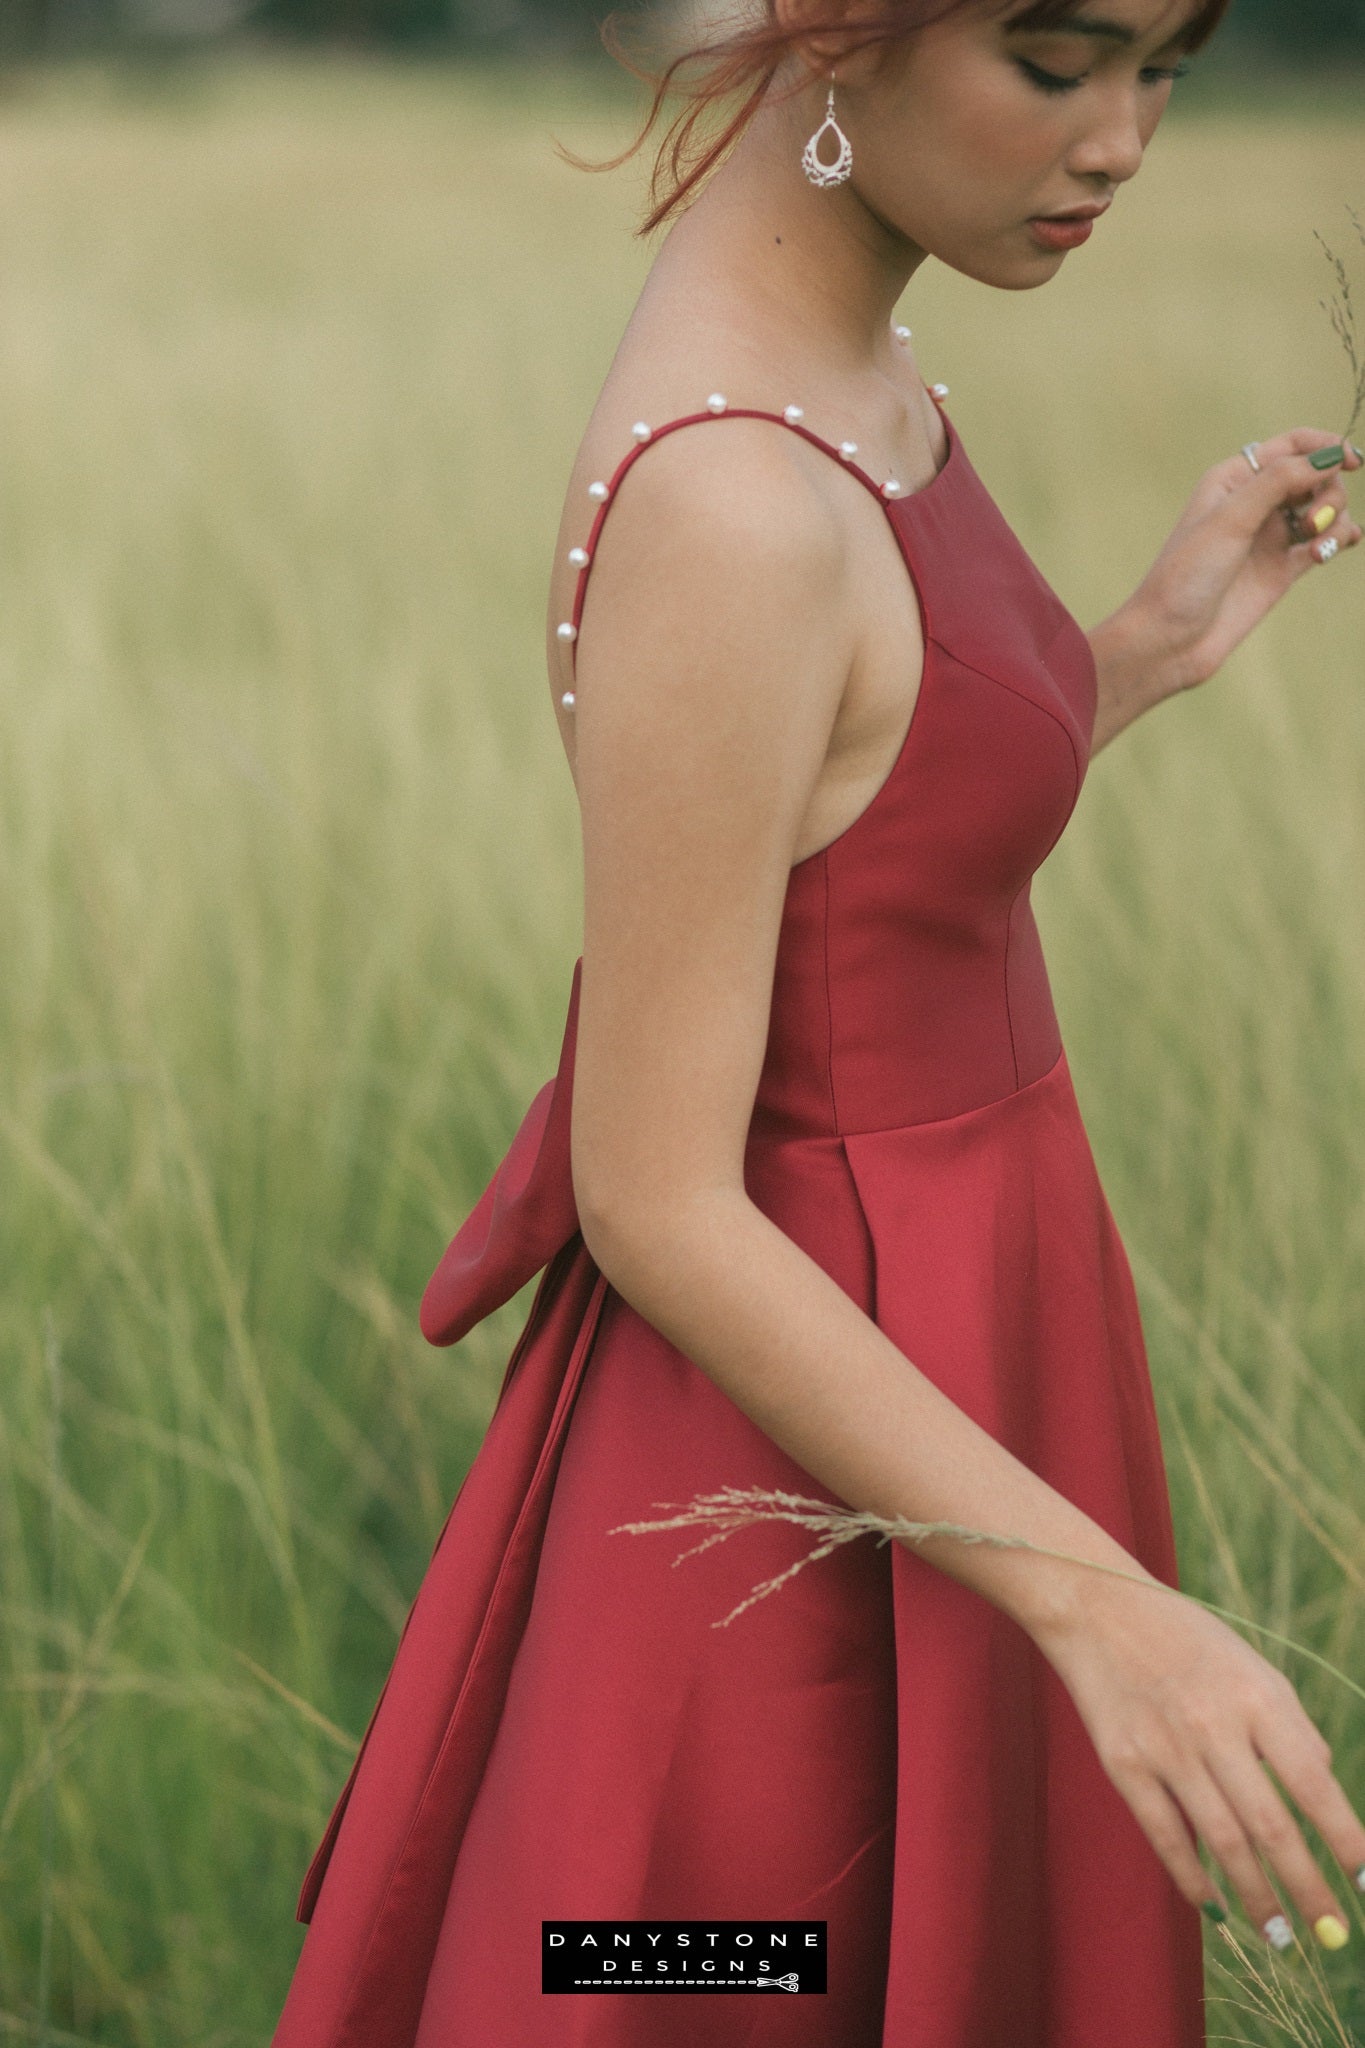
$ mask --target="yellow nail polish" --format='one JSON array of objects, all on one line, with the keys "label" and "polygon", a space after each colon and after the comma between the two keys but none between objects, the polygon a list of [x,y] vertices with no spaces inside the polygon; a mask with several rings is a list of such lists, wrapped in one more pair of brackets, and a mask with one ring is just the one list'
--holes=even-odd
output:
[{"label": "yellow nail polish", "polygon": [[1336,508],[1330,505],[1322,505],[1312,517],[1311,524],[1315,531],[1320,534],[1326,531],[1335,521],[1337,517]]},{"label": "yellow nail polish", "polygon": [[1336,1950],[1345,1946],[1349,1938],[1349,1931],[1339,1918],[1331,1915],[1323,1915],[1314,1924],[1314,1934],[1321,1945],[1330,1950]]}]

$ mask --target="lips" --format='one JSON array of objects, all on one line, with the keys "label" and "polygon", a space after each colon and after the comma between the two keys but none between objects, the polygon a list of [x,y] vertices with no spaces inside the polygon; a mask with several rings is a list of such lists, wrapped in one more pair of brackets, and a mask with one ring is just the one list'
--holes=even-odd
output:
[{"label": "lips", "polygon": [[1094,217],[1036,217],[1029,222],[1029,228],[1040,245],[1049,250],[1068,250],[1081,246],[1093,233]]},{"label": "lips", "polygon": [[1066,250],[1081,246],[1089,237],[1093,230],[1094,221],[1107,210],[1111,200],[1078,206],[1063,213],[1033,217],[1027,225],[1041,246],[1050,250]]}]

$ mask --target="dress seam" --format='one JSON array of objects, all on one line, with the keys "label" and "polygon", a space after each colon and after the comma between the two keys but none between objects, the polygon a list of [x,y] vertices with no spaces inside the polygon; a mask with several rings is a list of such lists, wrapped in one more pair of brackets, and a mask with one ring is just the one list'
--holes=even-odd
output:
[{"label": "dress seam", "polygon": [[827,1039],[827,1080],[829,1092],[832,1134],[837,1136],[841,1133],[834,1074],[834,1038],[833,1001],[830,966],[830,865],[827,848],[822,850],[823,914],[822,924],[823,962]]},{"label": "dress seam", "polygon": [[[1020,1096],[1033,1090],[1042,1091],[1048,1084],[1060,1081],[1066,1049],[1064,1043],[1060,1043],[1056,1054],[1046,1069],[1032,1079],[1002,1094],[941,1116],[915,1119],[907,1123],[844,1130],[836,1135],[847,1156],[850,1146],[858,1146],[863,1140],[903,1136],[908,1133],[918,1134],[964,1121],[1015,1103]],[[772,1141],[780,1145],[829,1142],[827,1133],[814,1132],[799,1136],[790,1136]]]},{"label": "dress seam", "polygon": [[1017,1045],[1014,1032],[1009,977],[1009,957],[1014,912],[1026,883],[1020,886],[1011,901],[1005,922],[1005,941],[1003,953],[1003,990],[1004,1006],[1009,1036],[1016,1093],[1020,1085],[1020,1078]]},{"label": "dress seam", "polygon": [[[934,645],[944,654],[971,673],[1011,693],[1045,715],[1060,727],[1066,737],[1072,753],[1075,782],[1073,805],[1079,795],[1082,779],[1079,756],[1074,735],[1068,722],[1055,710],[1019,688],[962,656],[943,640],[934,635],[930,635]],[[1050,852],[1060,836],[1060,829],[1048,850]]]},{"label": "dress seam", "polygon": [[1083,773],[1074,735],[1066,720],[1051,708],[1017,687],[966,659],[936,636],[931,636],[940,651],[969,672],[1009,692],[1050,718],[1062,731],[1071,750],[1073,770],[1073,796],[1068,812],[1036,866],[1014,894],[1006,917],[1003,972],[1004,980],[1004,1004],[1017,1092],[1021,1086],[1017,1048],[1014,1031],[1008,972],[1013,917],[1020,898],[1030,887],[1033,876],[1056,847],[1075,809],[1083,782]]}]

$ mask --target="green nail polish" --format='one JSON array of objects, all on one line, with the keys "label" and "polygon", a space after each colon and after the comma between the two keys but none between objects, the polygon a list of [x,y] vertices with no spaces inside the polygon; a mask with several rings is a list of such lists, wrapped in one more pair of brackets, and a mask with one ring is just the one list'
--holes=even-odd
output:
[{"label": "green nail polish", "polygon": [[1343,464],[1345,457],[1345,450],[1343,445],[1339,443],[1319,450],[1309,455],[1308,460],[1311,466],[1318,470],[1324,470]]},{"label": "green nail polish", "polygon": [[1218,1924],[1224,1924],[1228,1917],[1226,1912],[1217,1901],[1209,1900],[1201,1903],[1201,1911],[1212,1921]]}]

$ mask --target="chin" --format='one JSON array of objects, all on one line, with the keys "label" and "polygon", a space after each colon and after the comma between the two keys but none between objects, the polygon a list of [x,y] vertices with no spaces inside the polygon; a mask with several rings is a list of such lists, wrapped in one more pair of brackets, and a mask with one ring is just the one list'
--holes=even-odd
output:
[{"label": "chin", "polygon": [[1037,248],[1029,251],[1009,250],[932,250],[937,259],[960,274],[995,289],[1020,292],[1036,289],[1055,278],[1066,259],[1068,251],[1050,251]]}]

